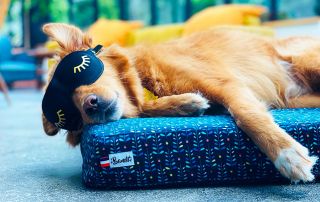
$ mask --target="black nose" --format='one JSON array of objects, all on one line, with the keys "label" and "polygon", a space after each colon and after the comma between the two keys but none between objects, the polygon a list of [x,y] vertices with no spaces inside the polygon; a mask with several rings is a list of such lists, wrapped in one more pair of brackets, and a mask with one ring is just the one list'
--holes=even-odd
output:
[{"label": "black nose", "polygon": [[106,110],[113,110],[110,108],[114,108],[110,106],[116,105],[115,104],[115,100],[111,100],[109,101],[105,99],[99,97],[94,94],[92,94],[87,97],[86,98],[83,105],[83,109],[86,114],[90,116],[100,114],[102,114],[106,112]]}]

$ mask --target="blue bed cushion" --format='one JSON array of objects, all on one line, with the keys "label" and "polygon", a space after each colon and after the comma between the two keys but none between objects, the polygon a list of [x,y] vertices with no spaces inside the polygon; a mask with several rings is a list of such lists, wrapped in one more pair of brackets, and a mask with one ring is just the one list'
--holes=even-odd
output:
[{"label": "blue bed cushion", "polygon": [[[267,157],[254,144],[243,131],[238,128],[230,115],[176,118],[145,118],[123,119],[116,122],[86,126],[82,133],[81,148],[83,159],[83,183],[88,186],[99,188],[128,188],[132,187],[204,185],[211,184],[215,185],[260,182],[284,182],[289,183],[290,181],[281,176]],[[276,123],[303,145],[309,148],[311,155],[320,155],[320,108],[312,109],[287,109],[271,111]],[[112,160],[110,154],[117,154],[126,152],[133,153],[133,161],[130,166],[111,168],[110,166],[102,167],[102,163]],[[315,176],[320,176],[319,160],[313,170]]]}]

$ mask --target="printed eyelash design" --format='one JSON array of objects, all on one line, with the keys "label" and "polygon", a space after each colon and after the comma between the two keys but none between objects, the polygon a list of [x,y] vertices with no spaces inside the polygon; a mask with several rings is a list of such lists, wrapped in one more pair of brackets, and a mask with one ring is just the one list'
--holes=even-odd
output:
[{"label": "printed eyelash design", "polygon": [[85,66],[89,66],[88,62],[89,64],[90,62],[89,57],[86,55],[82,56],[82,58],[83,60],[81,64],[75,67],[74,68],[74,73],[76,73],[78,69],[79,72],[81,72],[80,66],[82,69],[86,69]]},{"label": "printed eyelash design", "polygon": [[57,113],[57,114],[59,118],[59,122],[55,123],[56,127],[63,127],[65,123],[65,121],[64,123],[65,118],[63,118],[64,114],[59,114],[63,111],[61,110],[60,109]]}]

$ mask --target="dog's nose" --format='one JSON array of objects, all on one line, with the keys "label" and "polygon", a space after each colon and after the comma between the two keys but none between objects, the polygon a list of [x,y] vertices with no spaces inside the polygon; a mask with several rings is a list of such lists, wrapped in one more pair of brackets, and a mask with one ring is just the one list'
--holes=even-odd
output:
[{"label": "dog's nose", "polygon": [[96,95],[92,94],[86,97],[83,105],[83,109],[86,114],[91,115],[92,115],[93,112],[98,109],[98,97]]},{"label": "dog's nose", "polygon": [[89,116],[95,116],[100,114],[111,113],[114,111],[117,104],[117,98],[111,99],[105,99],[94,94],[91,94],[85,98],[83,105],[83,111]]}]

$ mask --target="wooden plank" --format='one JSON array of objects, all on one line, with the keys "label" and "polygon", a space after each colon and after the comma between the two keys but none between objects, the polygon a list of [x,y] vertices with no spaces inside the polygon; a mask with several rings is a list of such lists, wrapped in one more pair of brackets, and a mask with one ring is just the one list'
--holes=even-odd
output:
[{"label": "wooden plank", "polygon": [[320,21],[320,17],[318,16],[316,17],[307,18],[295,19],[282,20],[272,21],[264,22],[261,24],[265,26],[276,27],[291,26],[307,24],[312,24],[316,23]]},{"label": "wooden plank", "polygon": [[0,90],[2,90],[4,92],[6,99],[9,104],[11,104],[11,102],[8,91],[8,88],[1,74],[1,71],[0,73]]}]

